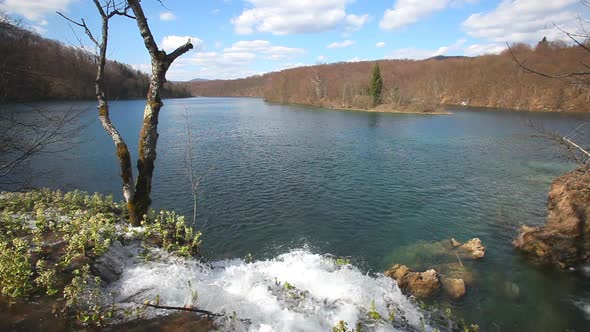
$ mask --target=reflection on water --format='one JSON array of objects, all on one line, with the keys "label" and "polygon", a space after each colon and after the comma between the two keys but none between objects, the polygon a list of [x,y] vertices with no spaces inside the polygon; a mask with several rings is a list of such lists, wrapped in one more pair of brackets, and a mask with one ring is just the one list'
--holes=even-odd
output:
[{"label": "reflection on water", "polygon": [[[530,137],[534,132],[526,125],[529,120],[566,132],[589,120],[590,116],[478,110],[454,110],[450,116],[429,116],[335,111],[306,107],[270,105],[258,99],[234,98],[197,98],[166,101],[160,120],[160,136],[153,190],[154,207],[175,209],[187,215],[191,213],[191,197],[184,167],[185,135],[183,113],[189,107],[197,169],[205,177],[200,188],[197,226],[204,230],[206,251],[212,259],[235,258],[251,253],[257,258],[272,258],[305,245],[317,252],[352,257],[354,263],[365,271],[378,272],[399,261],[416,266],[442,263],[424,256],[419,246],[454,237],[462,241],[478,236],[488,248],[486,258],[472,265],[476,279],[463,300],[445,304],[486,330],[514,331],[583,330],[587,323],[589,280],[571,273],[542,269],[531,265],[514,252],[511,243],[521,223],[537,225],[544,221],[546,197],[551,180],[573,166],[558,159],[549,143]],[[112,144],[96,120],[83,136],[85,143],[75,147],[69,155],[49,155],[35,160],[24,172],[33,175],[44,169],[56,169],[53,177],[35,177],[35,185],[111,193],[120,198],[120,181]],[[112,102],[112,117],[134,154],[143,108],[143,101]],[[75,103],[76,107],[89,108],[88,119],[95,118],[94,103]],[[48,103],[44,107],[58,110],[72,104]],[[589,137],[578,137],[585,143],[590,142]]]}]

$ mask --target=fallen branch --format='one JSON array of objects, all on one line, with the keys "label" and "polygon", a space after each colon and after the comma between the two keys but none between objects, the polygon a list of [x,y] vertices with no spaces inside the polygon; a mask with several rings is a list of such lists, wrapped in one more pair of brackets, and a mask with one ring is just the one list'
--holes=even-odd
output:
[{"label": "fallen branch", "polygon": [[590,152],[589,152],[581,147],[577,144],[569,139],[565,137],[562,137],[563,140],[577,149],[585,155],[589,157],[590,157]]},{"label": "fallen branch", "polygon": [[455,255],[461,267],[465,267],[464,266],[458,254],[456,252]]},{"label": "fallen branch", "polygon": [[200,313],[209,316],[213,316],[220,317],[224,316],[223,314],[215,313],[205,310],[198,309],[187,307],[180,307],[166,306],[147,303],[142,304],[147,307],[156,308],[154,309],[172,310],[187,311],[191,312]]}]

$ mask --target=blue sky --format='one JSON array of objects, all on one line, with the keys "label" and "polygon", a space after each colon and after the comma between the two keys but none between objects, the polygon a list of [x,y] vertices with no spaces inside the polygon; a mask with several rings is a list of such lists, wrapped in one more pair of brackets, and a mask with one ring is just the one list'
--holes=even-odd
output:
[{"label": "blue sky", "polygon": [[[554,24],[570,31],[581,30],[579,17],[590,13],[590,8],[584,7],[579,0],[208,0],[163,0],[165,7],[155,0],[143,0],[142,4],[160,48],[171,49],[191,39],[196,47],[172,66],[168,74],[170,80],[188,80],[193,78],[222,79],[243,77],[297,66],[336,62],[397,58],[421,59],[436,55],[475,55],[501,52],[506,43],[523,42],[533,44],[545,36],[551,39],[564,39]],[[90,0],[0,0],[0,11],[19,19],[43,36],[60,40],[71,45],[79,45],[73,31],[77,32],[84,42],[90,44],[78,28],[69,26],[65,20],[55,14],[58,9],[74,19],[85,18],[98,34],[96,9]],[[149,59],[134,21],[123,17],[112,20],[109,57],[145,71],[149,68]]]}]

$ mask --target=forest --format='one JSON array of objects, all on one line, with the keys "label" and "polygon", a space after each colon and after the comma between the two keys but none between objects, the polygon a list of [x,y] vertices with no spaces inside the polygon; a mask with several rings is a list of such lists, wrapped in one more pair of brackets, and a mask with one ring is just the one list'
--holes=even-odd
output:
[{"label": "forest", "polygon": [[[0,77],[0,100],[7,102],[18,102],[42,100],[85,100],[95,98],[96,59],[94,55],[80,48],[69,46],[57,41],[44,38],[13,21],[8,17],[0,15]],[[145,97],[149,84],[149,76],[125,64],[114,61],[108,61],[105,70],[106,92],[109,99],[131,99]],[[167,83],[164,88],[164,97],[189,97],[189,92],[179,84]]]},{"label": "forest", "polygon": [[[524,44],[516,44],[500,54],[471,57],[439,57],[423,60],[377,60],[383,76],[383,102],[389,104],[417,104],[461,105],[543,111],[590,112],[590,92],[583,78],[557,79],[536,75],[521,68],[519,62],[534,70],[552,75],[558,75],[586,69],[585,63],[590,63],[590,53],[585,50],[583,45],[570,46],[561,41],[554,42],[543,39],[534,47]],[[285,70],[238,80],[197,82],[189,83],[192,94],[199,96],[249,96],[262,97],[271,102],[305,104],[336,108],[355,109],[368,109],[372,107],[370,88],[371,72],[376,61],[322,64]]]}]

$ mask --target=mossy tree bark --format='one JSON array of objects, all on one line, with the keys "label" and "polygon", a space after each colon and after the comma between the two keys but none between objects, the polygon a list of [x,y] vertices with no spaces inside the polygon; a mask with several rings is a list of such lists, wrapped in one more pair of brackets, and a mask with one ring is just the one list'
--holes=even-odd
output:
[{"label": "mossy tree bark", "polygon": [[144,112],[143,125],[140,133],[139,142],[139,159],[137,163],[138,175],[134,198],[129,206],[130,210],[136,216],[142,216],[146,214],[151,204],[151,191],[158,136],[158,123],[159,113],[163,104],[161,98],[161,91],[166,80],[165,76],[170,66],[178,57],[192,49],[193,46],[190,40],[169,54],[164,51],[159,49],[151,32],[139,0],[129,0],[128,3],[135,16],[138,27],[146,48],[150,54],[152,71],[149,89],[147,95],[147,101]]}]

